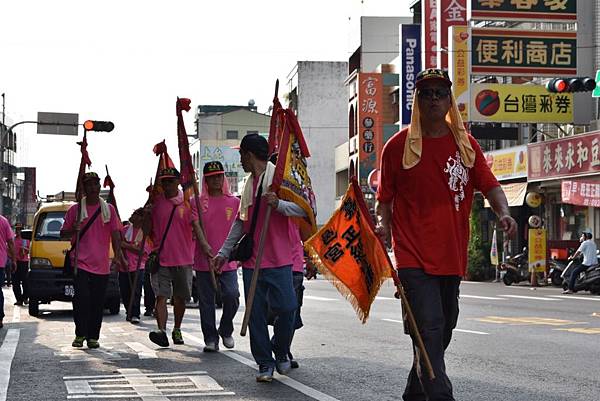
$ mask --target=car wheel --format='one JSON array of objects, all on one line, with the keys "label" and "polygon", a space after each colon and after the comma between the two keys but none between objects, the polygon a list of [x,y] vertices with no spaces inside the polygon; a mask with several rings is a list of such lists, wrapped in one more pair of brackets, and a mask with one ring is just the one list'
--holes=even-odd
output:
[{"label": "car wheel", "polygon": [[39,301],[35,299],[31,299],[30,297],[28,307],[29,315],[35,317],[37,317],[39,314]]}]

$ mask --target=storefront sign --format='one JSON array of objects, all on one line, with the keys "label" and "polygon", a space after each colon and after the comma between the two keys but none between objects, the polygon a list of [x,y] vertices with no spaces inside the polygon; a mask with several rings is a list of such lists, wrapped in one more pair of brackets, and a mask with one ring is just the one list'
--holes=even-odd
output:
[{"label": "storefront sign", "polygon": [[577,31],[551,31],[475,28],[472,29],[471,44],[472,53],[471,57],[472,73],[476,74],[497,75],[525,75],[544,76],[573,75],[577,74]]},{"label": "storefront sign", "polygon": [[530,22],[536,20],[564,22],[569,21],[575,21],[577,18],[577,0],[469,0],[470,4],[470,19],[477,20],[525,21]]},{"label": "storefront sign", "polygon": [[400,30],[400,34],[401,52],[402,56],[400,80],[401,80],[401,114],[402,124],[406,125],[410,123],[412,112],[412,107],[415,85],[415,79],[416,75],[421,69],[421,52],[420,25],[416,24],[402,24]]},{"label": "storefront sign", "polygon": [[448,65],[448,28],[455,25],[466,25],[467,17],[467,0],[437,0],[437,40],[437,67],[440,68],[447,69]]},{"label": "storefront sign", "polygon": [[573,93],[549,93],[542,85],[494,84],[471,84],[470,116],[471,121],[484,122],[556,123],[573,123]]},{"label": "storefront sign", "polygon": [[464,122],[470,121],[469,112],[470,85],[469,66],[469,34],[467,26],[462,26],[457,25],[449,27],[449,52],[450,56],[449,67],[449,72],[450,78],[453,83],[453,92],[456,99],[459,111]]},{"label": "storefront sign", "polygon": [[565,177],[570,177],[590,175],[600,173],[600,131],[595,131],[591,133],[580,135],[576,135],[561,139],[531,144],[528,145],[528,181],[540,181]]},{"label": "storefront sign", "polygon": [[546,270],[546,229],[528,229],[528,252],[529,271],[542,272]]},{"label": "storefront sign", "polygon": [[508,149],[485,152],[486,161],[492,172],[499,181],[518,178],[527,177],[527,145],[516,146]]},{"label": "storefront sign", "polygon": [[359,143],[359,182],[362,188],[368,185],[368,174],[379,166],[379,158],[383,145],[382,136],[383,138],[383,81],[382,74],[378,73],[359,73],[358,115]]},{"label": "storefront sign", "polygon": [[564,203],[581,206],[600,207],[600,181],[578,180],[563,180],[561,184],[562,202]]},{"label": "storefront sign", "polygon": [[423,0],[422,3],[423,9],[421,27],[422,25],[422,32],[423,60],[423,69],[432,68],[437,68],[437,0]]},{"label": "storefront sign", "polygon": [[203,145],[205,146],[200,146],[199,151],[198,175],[201,176],[204,164],[210,161],[220,161],[223,165],[230,189],[234,193],[238,193],[238,184],[246,174],[244,171],[240,161],[239,151],[228,146],[217,146]]}]

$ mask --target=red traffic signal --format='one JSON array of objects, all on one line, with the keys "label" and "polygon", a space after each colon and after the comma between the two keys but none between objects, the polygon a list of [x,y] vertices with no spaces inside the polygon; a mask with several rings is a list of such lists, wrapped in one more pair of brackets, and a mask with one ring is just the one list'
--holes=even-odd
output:
[{"label": "red traffic signal", "polygon": [[113,122],[107,121],[102,121],[86,120],[83,125],[85,130],[88,131],[93,131],[110,132],[114,129],[114,125]]},{"label": "red traffic signal", "polygon": [[555,78],[550,80],[546,85],[547,90],[552,93],[561,93],[584,92],[591,91],[596,88],[596,82],[593,78],[589,77],[576,77],[574,78]]}]

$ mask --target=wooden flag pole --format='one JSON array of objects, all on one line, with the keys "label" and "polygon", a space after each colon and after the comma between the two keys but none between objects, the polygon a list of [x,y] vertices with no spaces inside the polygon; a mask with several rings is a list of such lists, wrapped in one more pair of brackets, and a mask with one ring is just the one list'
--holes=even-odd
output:
[{"label": "wooden flag pole", "polygon": [[260,265],[262,258],[265,242],[271,215],[272,207],[268,205],[265,215],[264,223],[261,231],[255,265],[250,286],[248,293],[242,325],[240,333],[241,336],[245,336],[246,334],[255,295],[258,278],[260,271]]}]

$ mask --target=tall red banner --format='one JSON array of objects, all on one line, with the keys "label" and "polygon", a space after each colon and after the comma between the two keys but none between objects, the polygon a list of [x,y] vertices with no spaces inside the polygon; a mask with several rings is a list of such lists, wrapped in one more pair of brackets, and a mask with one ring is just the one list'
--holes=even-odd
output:
[{"label": "tall red banner", "polygon": [[383,145],[383,78],[382,74],[376,73],[359,73],[358,115],[359,137],[359,182],[362,190],[366,192],[368,183],[368,177],[372,170],[376,169],[379,165],[379,156],[381,153]]},{"label": "tall red banner", "polygon": [[422,3],[422,44],[423,58],[422,63],[423,69],[432,68],[437,68],[437,0],[423,0]]},{"label": "tall red banner", "polygon": [[563,180],[561,183],[561,192],[562,202],[564,203],[581,206],[600,207],[600,181],[582,180]]},{"label": "tall red banner", "polygon": [[466,0],[437,0],[436,11],[437,20],[436,21],[436,30],[437,60],[437,68],[448,69],[448,27],[456,25],[466,25],[467,17],[467,13]]}]

